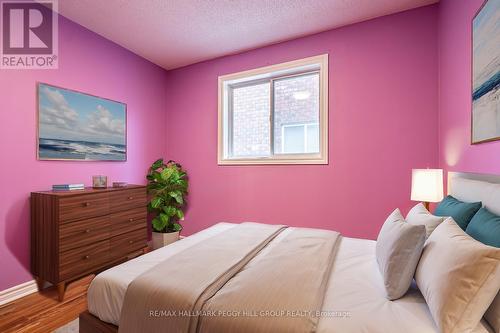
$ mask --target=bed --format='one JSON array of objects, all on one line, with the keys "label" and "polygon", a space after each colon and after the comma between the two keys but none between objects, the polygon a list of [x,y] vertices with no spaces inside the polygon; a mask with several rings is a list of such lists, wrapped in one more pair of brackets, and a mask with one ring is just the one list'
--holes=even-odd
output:
[{"label": "bed", "polygon": [[[326,284],[322,292],[321,311],[325,313],[317,320],[316,332],[352,332],[389,333],[394,332],[417,333],[438,332],[425,300],[414,284],[405,296],[395,301],[385,299],[383,282],[376,263],[375,254],[375,241],[343,237],[339,237],[336,243],[331,272],[326,278]],[[141,276],[163,262],[174,261],[177,256],[187,250],[199,247],[215,237],[236,228],[236,224],[220,223],[170,245],[119,265],[99,274],[92,282],[88,292],[88,313],[84,313],[80,318],[80,332],[117,332],[127,291],[130,285]],[[449,173],[449,193],[464,201],[482,200],[491,203],[491,193],[486,193],[482,190],[488,186],[488,182],[500,182],[499,177],[469,174]],[[485,181],[484,186],[469,187],[462,184],[461,179],[473,179]],[[486,321],[482,320],[473,333],[494,332]],[[242,274],[253,261],[259,261],[259,256],[263,256],[264,249],[246,264]],[[231,288],[232,277],[225,283],[225,288]],[[176,270],[190,269],[177,264]],[[199,273],[203,272],[204,267],[198,267]],[[211,330],[197,329],[202,332]],[[499,210],[498,203],[493,203]]]}]

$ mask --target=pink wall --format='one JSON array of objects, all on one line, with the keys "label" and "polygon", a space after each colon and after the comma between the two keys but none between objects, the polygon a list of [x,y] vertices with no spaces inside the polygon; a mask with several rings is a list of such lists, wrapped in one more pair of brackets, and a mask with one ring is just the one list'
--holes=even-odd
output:
[{"label": "pink wall", "polygon": [[439,128],[439,139],[440,163],[441,167],[453,171],[500,174],[500,141],[475,145],[470,145],[471,131],[471,23],[475,14],[482,4],[484,0],[441,0],[439,7],[439,108],[440,115]]},{"label": "pink wall", "polygon": [[[29,192],[37,190],[47,190],[53,183],[78,182],[89,184],[93,174],[109,175],[110,181],[122,180],[134,183],[143,183],[145,172],[149,164],[165,152],[166,97],[165,93],[166,75],[164,70],[87,30],[65,19],[60,19],[59,44],[59,70],[0,70],[0,150],[1,154],[0,193],[0,290],[31,280],[29,269]],[[37,80],[124,102],[128,105],[128,162],[80,162],[36,161],[36,84]]]},{"label": "pink wall", "polygon": [[[189,234],[221,221],[241,221],[246,220],[325,228],[337,230],[348,236],[375,238],[387,215],[397,206],[406,211],[412,203],[409,201],[411,168],[437,167],[438,162],[437,97],[437,6],[429,6],[243,53],[185,67],[168,73],[168,87],[167,156],[183,164],[190,176],[191,186],[184,233]],[[330,164],[326,166],[218,166],[216,158],[217,150],[217,76],[225,74],[324,53],[330,53],[330,89],[329,94],[330,124]]]}]

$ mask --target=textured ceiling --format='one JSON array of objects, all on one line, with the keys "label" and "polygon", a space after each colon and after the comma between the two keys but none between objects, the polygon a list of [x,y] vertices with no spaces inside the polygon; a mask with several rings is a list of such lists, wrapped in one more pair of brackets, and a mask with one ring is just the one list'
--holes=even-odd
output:
[{"label": "textured ceiling", "polygon": [[61,0],[59,4],[59,12],[68,18],[166,69],[171,69],[229,54],[235,53],[366,20],[438,2],[440,0]]}]

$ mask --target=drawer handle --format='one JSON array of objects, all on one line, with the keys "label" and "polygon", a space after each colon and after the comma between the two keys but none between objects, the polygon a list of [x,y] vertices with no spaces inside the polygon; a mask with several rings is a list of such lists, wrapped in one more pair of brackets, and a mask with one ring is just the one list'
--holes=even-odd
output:
[{"label": "drawer handle", "polygon": [[135,241],[131,240],[130,239],[129,244],[133,244],[134,242]]},{"label": "drawer handle", "polygon": [[82,205],[85,207],[91,206],[90,205],[90,203],[88,202],[86,202]]},{"label": "drawer handle", "polygon": [[128,200],[132,200],[133,198],[131,195],[129,198],[128,196]]},{"label": "drawer handle", "polygon": [[86,260],[90,258],[90,256],[88,255],[87,255],[82,258]]},{"label": "drawer handle", "polygon": [[131,218],[130,217],[129,222],[133,222],[134,220],[135,219]]},{"label": "drawer handle", "polygon": [[86,228],[85,233],[90,233],[91,231],[91,229],[87,229]]}]

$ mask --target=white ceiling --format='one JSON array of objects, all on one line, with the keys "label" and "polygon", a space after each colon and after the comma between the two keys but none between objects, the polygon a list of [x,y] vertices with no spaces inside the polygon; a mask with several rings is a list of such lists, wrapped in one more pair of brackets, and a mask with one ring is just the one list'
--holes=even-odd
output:
[{"label": "white ceiling", "polygon": [[198,62],[271,44],[394,13],[438,2],[440,0],[60,0],[59,5],[59,12],[68,18],[166,69],[173,69]]}]

